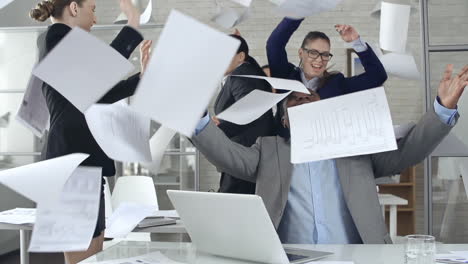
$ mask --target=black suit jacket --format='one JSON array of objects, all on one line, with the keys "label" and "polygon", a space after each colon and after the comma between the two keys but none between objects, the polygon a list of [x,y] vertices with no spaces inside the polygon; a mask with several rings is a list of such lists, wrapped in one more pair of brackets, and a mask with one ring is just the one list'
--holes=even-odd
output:
[{"label": "black suit jacket", "polygon": [[[84,115],[70,102],[52,87],[45,82],[42,88],[50,114],[50,127],[44,158],[49,159],[77,152],[90,154],[90,157],[82,163],[82,165],[101,167],[103,176],[113,176],[115,173],[114,161],[107,156],[96,142],[89,129]],[[110,45],[127,59],[143,39],[140,33],[130,27],[125,26],[120,32]],[[114,103],[133,94],[139,81],[139,73],[128,79],[120,82],[116,85],[100,99],[99,103]],[[57,23],[50,26],[45,37],[45,50],[44,57],[53,47],[72,29],[64,24]],[[86,76],[77,76],[77,78],[86,78]],[[86,87],[83,87],[83,93],[86,93]]]},{"label": "black suit jacket", "polygon": [[[258,137],[274,135],[274,121],[272,111],[270,110],[256,120],[246,125],[238,125],[224,120],[220,120],[219,128],[233,141],[249,147],[255,143]],[[247,78],[232,76],[228,76],[215,102],[214,110],[216,115],[220,113],[249,93],[256,89],[271,92],[271,87],[268,82],[260,79]],[[244,181],[222,172],[219,192],[255,194],[255,184],[250,182]],[[255,60],[249,57],[249,62],[244,63],[234,70],[231,75],[257,75],[266,76]]]}]

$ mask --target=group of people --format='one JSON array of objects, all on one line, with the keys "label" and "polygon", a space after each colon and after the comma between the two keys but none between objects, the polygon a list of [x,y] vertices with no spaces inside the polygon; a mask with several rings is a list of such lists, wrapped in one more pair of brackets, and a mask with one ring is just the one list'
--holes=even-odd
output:
[{"label": "group of people", "polygon": [[[452,77],[453,66],[448,66],[439,87],[439,93],[434,105],[398,144],[398,150],[383,153],[297,164],[290,164],[290,141],[288,107],[299,105],[380,86],[386,81],[387,75],[383,66],[370,46],[361,39],[356,29],[348,25],[336,25],[335,29],[343,40],[351,44],[361,60],[365,70],[363,74],[348,78],[338,72],[329,72],[327,66],[332,57],[330,39],[324,32],[312,31],[307,34],[298,50],[300,62],[298,67],[288,61],[286,45],[303,20],[284,18],[272,33],[267,42],[268,67],[261,67],[249,54],[247,41],[237,33],[230,36],[239,40],[240,45],[226,72],[221,91],[216,99],[213,116],[207,115],[201,119],[191,139],[193,143],[222,173],[219,192],[256,194],[262,197],[272,221],[283,243],[392,243],[381,214],[374,181],[376,177],[392,175],[423,160],[438,144],[455,124],[458,118],[457,103],[468,81],[468,65],[458,75]],[[44,150],[46,159],[77,152],[91,154],[82,165],[102,167],[102,176],[113,176],[115,172],[114,162],[102,150],[92,136],[83,114],[51,86],[46,83],[41,87],[50,113],[50,127],[47,144]],[[246,125],[239,125],[215,118],[218,114],[255,89],[272,92],[271,87],[265,80],[235,77],[235,75],[266,75],[273,77],[297,80],[305,85],[311,94],[294,92],[279,103],[275,114],[270,110],[254,121]],[[77,26],[89,32],[96,21],[96,0],[46,0],[39,3],[30,13],[31,18],[41,21],[51,18],[52,24],[48,29],[42,44],[46,47],[40,57],[44,57],[72,28]],[[128,22],[110,45],[126,58],[141,44],[141,72],[120,82],[101,98],[99,103],[112,103],[133,95],[148,62],[151,42],[144,39],[138,31],[140,13],[132,4],[131,0],[119,0],[121,9],[128,18]],[[75,263],[102,250],[104,223],[104,204],[102,193],[97,224],[89,249],[84,252],[65,252],[66,263]],[[314,113],[310,113],[310,118],[314,119]]]}]

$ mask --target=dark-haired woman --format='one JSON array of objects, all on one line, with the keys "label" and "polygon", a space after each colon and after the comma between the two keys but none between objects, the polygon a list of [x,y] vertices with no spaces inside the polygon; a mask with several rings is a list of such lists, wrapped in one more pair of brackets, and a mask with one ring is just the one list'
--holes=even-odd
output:
[{"label": "dark-haired woman", "polygon": [[[115,172],[114,162],[105,154],[94,139],[87,125],[84,115],[71,103],[51,86],[45,83],[42,89],[50,114],[50,129],[44,158],[49,159],[73,153],[87,153],[91,156],[80,165],[102,167],[102,176],[114,176]],[[40,2],[30,13],[30,17],[39,21],[45,21],[50,17],[52,22],[47,31],[43,45],[45,49],[41,58],[57,45],[73,27],[79,27],[89,32],[96,21],[95,10],[96,0],[49,0]],[[140,12],[132,5],[131,0],[120,0],[120,8],[126,15],[128,19],[128,25],[123,28],[111,44],[122,56],[128,58],[135,48],[139,45],[143,38],[135,29],[139,26]],[[81,252],[65,252],[65,259],[68,264],[74,264],[102,250],[104,236],[105,222],[103,193],[101,195],[98,219],[91,243],[87,251]],[[101,98],[99,103],[113,103],[133,94],[139,81],[140,73],[120,82]],[[147,62],[148,54],[151,41],[142,44],[142,72]],[[70,52],[86,52],[86,50],[70,50]],[[86,93],[87,87],[83,87],[83,93]],[[76,78],[85,78],[85,76],[76,76]]]},{"label": "dark-haired woman", "polygon": [[[387,74],[382,64],[369,45],[363,42],[357,32],[352,26],[346,25],[336,25],[335,28],[339,33],[344,41],[352,43],[353,47],[358,55],[365,70],[365,72],[359,75],[347,78],[342,73],[336,72],[328,72],[326,67],[333,56],[330,52],[331,43],[329,38],[325,33],[317,31],[310,32],[306,35],[298,52],[300,63],[299,68],[288,61],[286,50],[286,46],[290,38],[300,25],[304,19],[296,19],[284,18],[271,34],[267,42],[267,54],[270,71],[272,77],[298,80],[303,83],[309,89],[316,91],[319,95],[321,99],[325,99],[354,92],[381,86],[387,80]],[[287,130],[283,130],[280,125],[278,133],[283,136],[287,136]],[[281,123],[281,119],[284,113],[277,111],[277,122]]]}]

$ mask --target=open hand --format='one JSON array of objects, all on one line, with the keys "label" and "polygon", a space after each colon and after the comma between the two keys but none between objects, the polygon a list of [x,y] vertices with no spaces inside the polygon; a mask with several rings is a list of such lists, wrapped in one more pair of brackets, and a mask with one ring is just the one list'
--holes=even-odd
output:
[{"label": "open hand", "polygon": [[351,42],[359,38],[359,35],[356,29],[350,25],[338,24],[335,26],[336,31],[340,34],[341,38],[346,42]]},{"label": "open hand", "polygon": [[460,98],[465,88],[468,84],[468,64],[454,77],[452,77],[453,68],[453,64],[448,64],[439,85],[438,92],[439,99],[441,104],[445,107],[451,109],[455,109]]}]

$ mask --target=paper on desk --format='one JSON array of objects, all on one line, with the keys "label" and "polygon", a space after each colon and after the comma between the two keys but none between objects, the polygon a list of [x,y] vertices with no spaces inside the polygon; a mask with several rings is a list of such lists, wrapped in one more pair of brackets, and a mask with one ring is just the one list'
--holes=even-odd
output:
[{"label": "paper on desk", "polygon": [[56,252],[83,251],[88,249],[95,229],[98,216],[100,199],[102,175],[102,168],[98,167],[78,167],[73,173],[64,186],[60,198],[59,202],[51,206],[38,203],[36,221],[34,228],[29,249],[30,252]]},{"label": "paper on desk", "polygon": [[460,263],[464,263],[468,262],[468,255],[464,254],[464,251],[461,251],[462,254],[458,254],[457,252],[459,251],[451,251],[451,253],[447,254],[435,254],[436,263],[444,263],[437,260],[453,261],[457,261]]},{"label": "paper on desk", "polygon": [[406,49],[408,31],[410,12],[410,5],[404,5],[385,2],[382,2],[380,28],[380,47],[385,50],[402,53],[404,53]]},{"label": "paper on desk", "polygon": [[269,0],[278,6],[278,12],[283,15],[288,17],[295,18],[301,18],[310,16],[318,14],[322,12],[329,11],[335,9],[336,7],[342,0],[329,0],[325,1],[321,0],[286,0],[282,1],[274,0]]},{"label": "paper on desk", "polygon": [[145,218],[149,216],[154,212],[153,208],[148,206],[132,203],[121,203],[108,220],[107,227],[105,231],[105,237],[110,238],[116,238],[125,237],[129,233]]},{"label": "paper on desk", "polygon": [[165,151],[172,139],[177,132],[167,127],[161,126],[159,128],[150,140],[149,143],[151,151],[151,156],[152,162],[142,163],[142,167],[143,166],[156,175],[159,171],[162,160],[164,156]]},{"label": "paper on desk", "polygon": [[97,104],[93,105],[86,111],[85,115],[88,126],[94,138],[106,154],[111,158],[118,161],[131,162],[151,162],[151,155],[149,141],[150,119],[138,113],[127,105],[118,102],[113,104]]},{"label": "paper on desk", "polygon": [[117,259],[104,261],[88,262],[86,263],[93,264],[182,264],[182,263],[171,260],[159,251],[155,251],[157,252],[152,252],[148,254],[137,256],[136,257],[124,258]]},{"label": "paper on desk", "polygon": [[213,22],[227,29],[233,28],[234,27],[245,21],[250,15],[250,9],[246,8],[240,12],[237,11],[231,8],[221,8],[211,19]]},{"label": "paper on desk", "polygon": [[[171,12],[152,55],[147,69],[134,96],[132,107],[139,112],[150,117],[162,125],[177,131],[186,136],[191,136],[199,120],[215,92],[239,45],[239,41],[225,34],[215,30],[173,9]],[[187,50],[186,40],[190,38],[190,50]]]},{"label": "paper on desk", "polygon": [[420,74],[413,56],[410,54],[388,53],[379,58],[388,74],[401,78],[405,79],[418,80],[420,79]]},{"label": "paper on desk", "polygon": [[36,209],[34,208],[16,208],[14,209],[9,210],[1,212],[0,213],[0,223],[19,224],[19,225],[24,224],[32,224],[35,222],[36,216]]},{"label": "paper on desk", "polygon": [[360,155],[393,150],[397,148],[389,107],[383,87],[377,88],[297,106],[288,109],[291,131],[291,163],[298,163]]},{"label": "paper on desk", "polygon": [[161,217],[176,218],[180,218],[176,210],[159,210],[157,211],[152,213],[151,216],[154,217]]},{"label": "paper on desk", "polygon": [[230,77],[236,77],[253,78],[266,80],[273,88],[278,89],[294,91],[304,93],[311,94],[308,90],[304,85],[304,84],[296,80],[292,80],[279,78],[261,76],[253,75],[233,75]]},{"label": "paper on desk", "polygon": [[248,94],[232,105],[217,116],[217,118],[225,120],[236,124],[243,125],[248,124],[252,122],[261,116],[270,109],[283,99],[287,97],[291,92],[279,94],[258,90],[254,90]]},{"label": "paper on desk", "polygon": [[15,0],[0,0],[0,9],[1,9],[14,1]]},{"label": "paper on desk", "polygon": [[62,40],[33,70],[33,74],[50,85],[61,94],[83,113],[103,96],[124,76],[134,69],[133,65],[114,49],[100,40],[88,33],[78,27],[74,27]]},{"label": "paper on desk", "polygon": [[146,24],[150,21],[152,12],[152,0],[149,0],[147,5],[143,13],[141,14],[140,19],[140,24]]},{"label": "paper on desk", "polygon": [[[11,169],[0,171],[0,182],[15,191],[37,203],[47,205],[54,203],[58,201],[64,185],[70,176],[80,163],[84,161],[90,154],[75,153],[48,160],[42,161]],[[46,188],[38,188],[38,186],[46,186]]]}]

